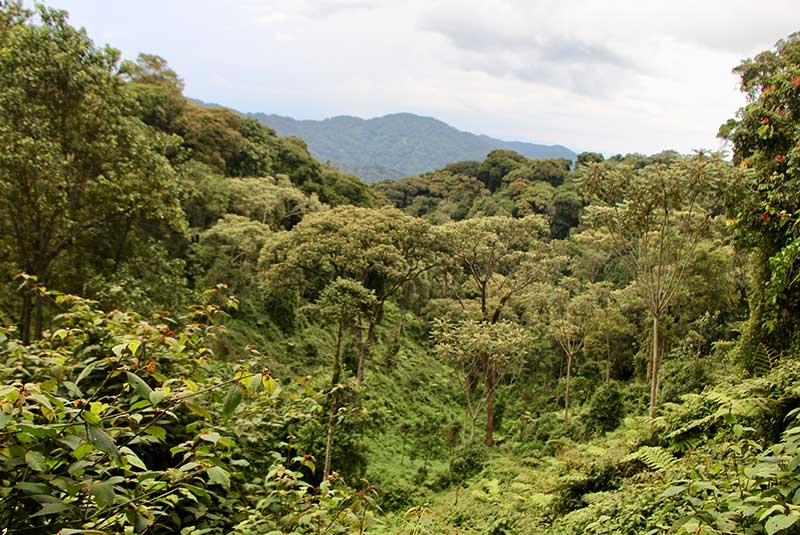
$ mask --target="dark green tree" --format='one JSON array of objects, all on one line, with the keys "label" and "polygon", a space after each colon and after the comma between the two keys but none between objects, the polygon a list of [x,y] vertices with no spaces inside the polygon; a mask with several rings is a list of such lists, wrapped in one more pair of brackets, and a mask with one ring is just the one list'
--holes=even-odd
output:
[{"label": "dark green tree", "polygon": [[[84,32],[69,26],[65,12],[38,6],[38,21],[16,1],[0,6],[0,210],[0,247],[4,252],[4,272],[23,271],[49,285],[78,288],[93,274],[86,264],[94,259],[101,268],[113,270],[121,261],[134,239],[146,244],[169,228],[179,232],[183,222],[176,195],[174,175],[165,158],[157,152],[153,135],[142,123],[126,114],[129,104],[118,70],[119,53],[111,48],[97,48]],[[17,312],[22,338],[26,341],[42,332],[44,317],[42,300],[25,291]],[[53,267],[69,253],[73,256],[68,268],[58,270]]]},{"label": "dark green tree", "polygon": [[741,89],[747,96],[747,105],[738,111],[737,116],[721,127],[718,135],[733,142],[734,162],[752,171],[747,180],[743,192],[730,207],[739,244],[754,249],[755,277],[751,299],[752,317],[746,340],[750,353],[763,344],[781,351],[798,342],[796,335],[800,326],[800,203],[800,81],[800,34],[795,33],[777,43],[774,50],[766,51],[742,62],[733,72],[740,77]]}]

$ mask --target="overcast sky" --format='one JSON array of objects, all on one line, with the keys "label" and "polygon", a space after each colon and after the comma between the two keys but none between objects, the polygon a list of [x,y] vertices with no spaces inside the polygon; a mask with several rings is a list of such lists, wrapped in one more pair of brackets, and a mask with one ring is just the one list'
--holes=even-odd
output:
[{"label": "overcast sky", "polygon": [[186,83],[186,95],[245,111],[275,113],[302,119],[319,119],[342,114],[370,117],[401,111],[433,116],[458,128],[504,139],[565,145],[577,151],[594,150],[609,154],[630,152],[653,153],[670,147],[685,152],[700,148],[721,148],[715,132],[744,102],[731,71],[742,59],[772,47],[777,40],[800,29],[800,11],[795,0],[559,0],[404,0],[216,0],[50,0],[51,5],[69,10],[74,25],[85,26],[95,42],[119,48],[127,58],[144,51],[165,57]]}]

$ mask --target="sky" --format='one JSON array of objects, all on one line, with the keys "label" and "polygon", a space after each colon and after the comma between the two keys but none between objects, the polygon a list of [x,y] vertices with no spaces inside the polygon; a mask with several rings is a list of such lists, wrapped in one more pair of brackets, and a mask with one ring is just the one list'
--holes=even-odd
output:
[{"label": "sky", "polygon": [[185,81],[185,95],[248,112],[275,113],[301,119],[322,119],[340,114],[367,118],[401,111],[439,118],[459,129],[504,139],[564,145],[577,151],[590,150],[610,154],[636,152],[648,154],[671,148],[686,153],[693,150],[725,148],[715,136],[719,127],[745,103],[732,70],[742,60],[773,47],[776,41],[800,29],[800,13],[794,0],[392,0],[88,0],[48,0],[49,5],[69,10],[73,26],[84,26],[97,44],[110,44],[131,59],[141,52],[162,55]]}]

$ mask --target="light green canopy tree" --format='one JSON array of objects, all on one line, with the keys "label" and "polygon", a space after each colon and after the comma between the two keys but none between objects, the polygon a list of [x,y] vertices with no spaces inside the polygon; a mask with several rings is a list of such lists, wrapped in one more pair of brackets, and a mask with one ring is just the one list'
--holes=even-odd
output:
[{"label": "light green canopy tree", "polygon": [[[497,385],[508,379],[519,375],[525,357],[533,348],[533,337],[529,331],[516,323],[504,320],[494,323],[466,319],[453,323],[441,319],[436,321],[432,333],[438,354],[458,372],[464,385],[465,401],[465,431],[469,430],[469,443],[474,441],[476,420],[484,405],[488,407],[493,401]],[[487,377],[482,398],[477,398],[475,379],[482,374]],[[487,436],[487,444],[492,445],[493,421],[487,421]]]},{"label": "light green canopy tree", "polygon": [[307,195],[292,184],[285,175],[276,178],[266,177],[231,178],[226,183],[230,198],[229,211],[244,216],[268,226],[274,230],[290,229],[300,221],[306,213],[320,210],[322,206],[315,194]]},{"label": "light green canopy tree", "polygon": [[356,375],[359,383],[363,382],[365,362],[376,336],[376,327],[381,322],[386,301],[397,294],[404,286],[434,266],[438,246],[429,224],[393,208],[374,209],[345,206],[309,214],[289,232],[275,233],[262,250],[261,261],[267,290],[281,292],[293,287],[303,298],[315,302],[321,290],[339,277],[355,280],[376,294],[368,323],[366,340],[359,344],[359,361]]},{"label": "light green canopy tree", "polygon": [[[549,229],[544,219],[536,214],[519,219],[501,216],[477,218],[443,225],[439,230],[447,290],[460,307],[464,317],[486,324],[497,324],[513,299],[536,282],[550,279],[563,264],[563,258],[553,254],[549,242]],[[486,444],[492,445],[494,428],[494,395],[497,377],[490,363],[491,355],[487,353],[483,358],[481,371],[487,396]]]},{"label": "light green canopy tree", "polygon": [[341,387],[342,363],[342,344],[348,331],[361,328],[362,324],[366,322],[375,303],[375,293],[365,288],[357,281],[342,278],[338,278],[322,291],[318,304],[323,320],[335,327],[335,347],[332,365],[331,389],[328,398],[328,419],[323,477],[327,480],[331,472],[331,463],[332,449],[338,410],[337,392]]},{"label": "light green canopy tree", "polygon": [[700,152],[692,156],[676,157],[666,163],[656,163],[636,169],[624,164],[592,163],[581,169],[584,186],[594,198],[593,204],[588,207],[586,221],[590,226],[604,228],[612,237],[614,246],[632,277],[637,293],[652,317],[652,355],[650,365],[650,416],[655,417],[658,388],[658,376],[660,351],[659,322],[681,287],[698,243],[708,235],[712,218],[720,212],[719,195],[731,183],[735,170],[718,155]]},{"label": "light green canopy tree", "polygon": [[535,315],[544,332],[560,347],[567,359],[566,376],[566,383],[564,395],[564,424],[569,427],[571,383],[572,372],[575,359],[582,349],[596,310],[595,297],[587,286],[572,278],[564,278],[555,286],[547,284],[540,284],[535,287],[532,297],[535,305]]}]

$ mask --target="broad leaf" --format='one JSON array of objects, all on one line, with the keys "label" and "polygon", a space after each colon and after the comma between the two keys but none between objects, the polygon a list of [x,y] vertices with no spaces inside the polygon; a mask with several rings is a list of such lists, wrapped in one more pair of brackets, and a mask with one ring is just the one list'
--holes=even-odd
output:
[{"label": "broad leaf", "polygon": [[223,407],[223,416],[226,418],[230,417],[241,402],[243,396],[242,389],[238,385],[234,385],[229,391],[226,397]]},{"label": "broad leaf", "polygon": [[88,431],[90,440],[97,449],[113,457],[119,457],[119,453],[112,437],[99,427],[89,426],[89,431]]},{"label": "broad leaf", "polygon": [[209,481],[220,485],[227,490],[231,489],[230,488],[230,477],[229,473],[225,470],[216,466],[212,466],[208,471]]},{"label": "broad leaf", "polygon": [[37,472],[43,472],[47,470],[47,465],[45,456],[41,453],[36,451],[31,451],[26,454],[25,457],[26,464],[33,470]]},{"label": "broad leaf", "polygon": [[765,529],[767,534],[770,535],[786,529],[794,525],[800,517],[797,513],[793,514],[781,514],[770,517],[765,524]]},{"label": "broad leaf", "polygon": [[135,374],[130,372],[126,372],[128,382],[137,394],[141,397],[146,400],[150,400],[150,394],[153,392],[150,386],[142,379]]}]

